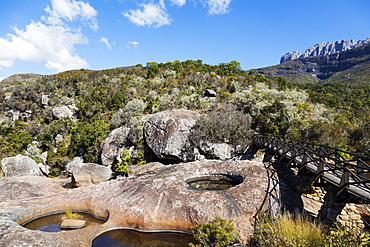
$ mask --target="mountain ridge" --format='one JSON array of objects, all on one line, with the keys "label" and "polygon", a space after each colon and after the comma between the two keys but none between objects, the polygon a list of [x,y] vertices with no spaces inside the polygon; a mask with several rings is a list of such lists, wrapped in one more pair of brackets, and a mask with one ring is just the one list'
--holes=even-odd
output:
[{"label": "mountain ridge", "polygon": [[370,43],[370,38],[367,38],[362,40],[356,41],[354,39],[329,42],[322,42],[314,45],[309,48],[304,52],[300,52],[296,51],[289,53],[284,54],[281,58],[280,60],[280,64],[281,64],[288,61],[294,60],[305,57],[319,56],[324,55],[322,56],[330,55],[336,53],[345,51],[364,45]]},{"label": "mountain ridge", "polygon": [[263,74],[272,77],[284,76],[290,83],[334,83],[332,82],[347,84],[351,83],[358,84],[366,84],[370,82],[370,43],[361,46],[341,52],[339,52],[329,55],[303,57],[285,62],[277,65],[258,69],[256,69],[257,73]]}]

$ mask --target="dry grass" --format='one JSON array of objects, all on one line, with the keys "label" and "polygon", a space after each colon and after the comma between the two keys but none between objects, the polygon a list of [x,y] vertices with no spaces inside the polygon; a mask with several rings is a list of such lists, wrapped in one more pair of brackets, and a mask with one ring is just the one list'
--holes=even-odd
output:
[{"label": "dry grass", "polygon": [[302,247],[352,247],[369,246],[370,240],[364,233],[349,231],[337,224],[330,228],[325,227],[323,224],[312,220],[305,216],[298,214],[283,213],[279,215],[273,216],[269,214],[262,214],[257,218],[254,235],[250,241],[250,247]]},{"label": "dry grass", "polygon": [[304,246],[321,247],[325,241],[325,236],[323,233],[323,227],[322,225],[311,221],[306,217],[299,214],[295,215],[285,213],[277,216],[265,215],[261,215],[258,219],[253,239],[251,241],[251,246],[269,246],[273,247],[288,246]]}]

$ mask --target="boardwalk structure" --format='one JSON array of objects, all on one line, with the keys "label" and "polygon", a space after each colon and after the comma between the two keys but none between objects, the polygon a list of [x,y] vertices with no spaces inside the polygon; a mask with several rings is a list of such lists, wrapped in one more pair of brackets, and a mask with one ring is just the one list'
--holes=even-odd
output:
[{"label": "boardwalk structure", "polygon": [[347,152],[339,149],[286,138],[279,138],[261,135],[255,135],[253,139],[253,147],[255,151],[260,149],[265,151],[264,162],[268,162],[275,161],[286,164],[289,168],[295,168],[297,176],[311,177],[313,184],[326,188],[327,193],[324,200],[325,208],[320,209],[319,216],[326,221],[332,221],[342,209],[346,203],[370,204],[370,158],[360,155]]}]

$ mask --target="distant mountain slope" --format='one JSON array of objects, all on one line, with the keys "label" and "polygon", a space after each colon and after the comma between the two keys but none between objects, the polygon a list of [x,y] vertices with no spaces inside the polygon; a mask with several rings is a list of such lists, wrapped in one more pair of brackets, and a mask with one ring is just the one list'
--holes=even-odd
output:
[{"label": "distant mountain slope", "polygon": [[319,43],[307,49],[305,52],[301,53],[297,51],[295,51],[291,53],[287,53],[281,57],[280,63],[282,63],[304,57],[317,56],[324,55],[330,55],[336,53],[341,52],[361,46],[370,43],[370,38],[365,38],[367,39],[357,41],[353,40],[345,40],[330,42],[325,42]]},{"label": "distant mountain slope", "polygon": [[325,56],[304,57],[296,60],[293,60],[274,66],[258,69],[257,72],[271,77],[284,76],[289,82],[296,83],[315,83],[319,82],[338,83],[342,83],[346,84],[350,83],[359,84],[370,84],[370,43],[353,49]]}]

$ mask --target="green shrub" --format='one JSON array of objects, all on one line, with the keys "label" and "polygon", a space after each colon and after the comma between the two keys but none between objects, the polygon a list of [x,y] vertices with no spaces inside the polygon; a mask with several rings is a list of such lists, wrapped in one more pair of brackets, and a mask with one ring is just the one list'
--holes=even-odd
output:
[{"label": "green shrub", "polygon": [[239,237],[238,233],[234,230],[233,220],[224,219],[217,216],[215,219],[209,222],[200,222],[193,230],[194,238],[200,243],[195,245],[190,243],[190,246],[195,247],[209,247],[207,246],[216,247],[220,247],[227,246],[234,243],[238,242]]},{"label": "green shrub", "polygon": [[365,235],[365,233],[351,231],[344,228],[338,223],[333,226],[327,230],[326,240],[325,247],[344,247],[346,246],[350,247],[365,246],[369,246],[370,242],[370,238]]},{"label": "green shrub", "polygon": [[235,107],[227,105],[217,110],[214,110],[205,115],[202,115],[196,125],[192,132],[191,139],[195,144],[199,144],[200,142],[205,140],[214,143],[220,143],[224,142],[236,144],[244,144],[248,145],[252,133],[250,128],[251,126],[252,118],[248,114],[244,114],[243,112],[235,110]]}]

